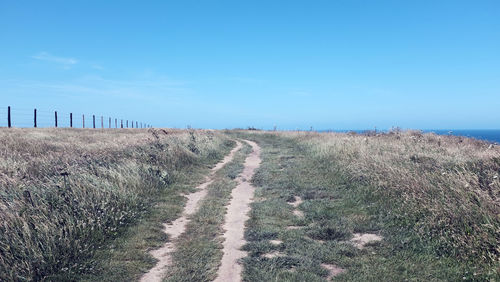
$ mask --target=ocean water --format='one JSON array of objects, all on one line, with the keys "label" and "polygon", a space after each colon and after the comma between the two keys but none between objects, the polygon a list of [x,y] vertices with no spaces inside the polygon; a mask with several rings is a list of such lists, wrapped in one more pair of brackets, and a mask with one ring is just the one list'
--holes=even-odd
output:
[{"label": "ocean water", "polygon": [[[421,130],[426,133],[432,132],[441,135],[451,135],[467,137],[474,138],[500,144],[500,129],[482,130],[476,130],[478,129],[470,130],[455,130],[451,129],[449,130],[445,130],[439,129],[441,130]],[[367,130],[320,130],[320,132],[348,132],[353,131],[359,133],[365,132]],[[387,131],[382,131],[385,132]]]},{"label": "ocean water", "polygon": [[489,141],[495,143],[500,143],[500,130],[423,130],[423,132],[433,132],[437,134],[444,135],[451,135],[468,137]]}]

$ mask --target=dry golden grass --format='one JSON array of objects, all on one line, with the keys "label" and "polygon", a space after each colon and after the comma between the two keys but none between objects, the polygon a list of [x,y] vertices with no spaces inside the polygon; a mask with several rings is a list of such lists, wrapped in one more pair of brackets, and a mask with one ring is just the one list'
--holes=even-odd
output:
[{"label": "dry golden grass", "polygon": [[499,262],[500,246],[500,146],[469,138],[423,134],[417,131],[407,131],[367,136],[354,134],[289,132],[283,135],[298,139],[318,159],[326,163],[337,163],[331,168],[344,171],[351,177],[350,181],[362,182],[374,187],[381,196],[386,198],[387,211],[397,227],[410,227],[422,242],[429,242],[439,255],[448,255],[467,260],[480,261],[494,264]]},{"label": "dry golden grass", "polygon": [[[224,134],[212,131],[150,130],[2,129],[0,135],[0,281],[50,279],[52,274],[68,271],[74,273],[91,271],[92,264],[82,263],[110,238],[141,217],[155,204],[155,196],[178,179],[186,177],[192,169],[221,158],[227,138]],[[394,248],[458,259],[472,265],[489,265],[480,269],[495,269],[499,266],[500,218],[500,147],[484,142],[466,138],[428,134],[412,131],[370,136],[351,134],[302,132],[265,132],[253,131],[248,135],[260,136],[262,141],[287,143],[283,140],[293,140],[293,150],[308,156],[306,169],[312,172],[319,170],[334,183],[350,182],[346,187],[367,187],[352,190],[350,196],[361,191],[373,199],[367,203],[377,209],[378,220],[383,222],[381,232],[388,232],[393,235],[386,237]],[[266,137],[273,134],[280,136],[276,140]],[[359,221],[367,221],[365,217],[360,212]],[[284,190],[278,180],[276,189]]]},{"label": "dry golden grass", "polygon": [[1,129],[0,134],[0,263],[0,281],[43,279],[61,271],[85,271],[85,265],[79,263],[90,256],[111,236],[115,235],[125,226],[140,218],[150,207],[159,191],[166,188],[181,174],[188,172],[190,168],[221,157],[221,148],[225,137],[213,131],[142,130],[23,129]]},{"label": "dry golden grass", "polygon": [[[498,281],[500,273],[500,205],[498,197],[500,190],[500,147],[472,139],[421,133],[416,131],[394,132],[383,134],[356,134],[297,132],[266,132],[265,131],[236,131],[236,136],[256,141],[263,148],[262,165],[253,181],[258,187],[256,196],[262,200],[254,203],[247,226],[246,237],[249,243],[243,248],[249,252],[249,257],[244,260],[244,279],[250,281],[323,281],[326,275],[320,265],[326,263],[341,267],[348,270],[334,279],[341,281]],[[367,244],[362,250],[345,243],[361,234],[381,235],[384,240]],[[298,195],[304,202],[297,207],[305,216],[297,218],[290,204]],[[285,257],[264,259],[261,254],[275,251],[283,252]],[[270,239],[283,241],[283,245],[275,246],[269,243]]]}]

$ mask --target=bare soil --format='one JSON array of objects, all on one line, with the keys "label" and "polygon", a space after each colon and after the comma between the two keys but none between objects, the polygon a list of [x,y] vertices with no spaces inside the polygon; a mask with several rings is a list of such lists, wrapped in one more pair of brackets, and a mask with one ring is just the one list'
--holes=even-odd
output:
[{"label": "bare soil", "polygon": [[295,196],[294,197],[294,202],[290,202],[289,204],[295,208],[297,208],[301,203],[302,205],[303,201],[301,197]]},{"label": "bare soil", "polygon": [[241,281],[242,267],[238,261],[246,255],[245,251],[240,250],[245,243],[244,234],[245,223],[249,217],[250,205],[253,199],[255,187],[248,182],[253,176],[261,161],[260,156],[260,148],[255,142],[244,140],[253,148],[253,152],[246,158],[243,171],[237,179],[238,185],[232,192],[232,198],[227,208],[225,219],[224,230],[225,230],[223,248],[223,257],[217,275],[216,281]]},{"label": "bare soil", "polygon": [[270,240],[269,242],[273,245],[279,245],[283,243],[283,241],[279,240]]},{"label": "bare soil", "polygon": [[285,254],[281,252],[277,251],[272,251],[274,252],[268,253],[263,255],[263,257],[271,259],[272,258],[278,257],[282,257],[286,255]]},{"label": "bare soil", "polygon": [[294,207],[294,209],[293,214],[298,217],[301,218],[305,217],[304,216],[304,213],[300,210],[298,208],[299,205],[303,203],[303,201],[300,197],[296,196],[294,198],[294,202],[290,202],[289,204]]},{"label": "bare soil", "polygon": [[364,233],[366,234],[356,233],[355,233],[353,238],[350,240],[354,245],[356,247],[359,249],[363,249],[366,244],[377,241],[381,241],[383,238],[380,236],[376,234]]},{"label": "bare soil", "polygon": [[321,264],[322,267],[328,271],[327,281],[328,281],[333,277],[338,275],[346,271],[346,270],[342,268],[332,264]]},{"label": "bare soil", "polygon": [[150,252],[151,255],[158,260],[156,265],[141,277],[140,281],[144,282],[161,281],[168,265],[172,263],[171,254],[175,249],[175,241],[179,236],[185,232],[187,223],[190,221],[188,217],[197,211],[199,203],[206,195],[207,191],[206,189],[213,181],[212,177],[216,172],[233,159],[234,155],[242,146],[241,142],[237,142],[237,146],[231,150],[229,154],[211,170],[210,174],[205,178],[205,182],[201,184],[197,187],[197,191],[186,196],[187,200],[182,216],[170,223],[164,223],[164,233],[168,234],[170,240],[164,244],[161,248]]}]

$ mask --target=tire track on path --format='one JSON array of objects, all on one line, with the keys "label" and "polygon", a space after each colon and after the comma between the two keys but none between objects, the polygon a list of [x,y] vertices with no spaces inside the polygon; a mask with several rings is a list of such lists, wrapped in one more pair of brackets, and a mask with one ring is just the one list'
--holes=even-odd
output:
[{"label": "tire track on path", "polygon": [[255,173],[255,171],[261,164],[260,153],[261,149],[254,141],[243,140],[253,148],[253,152],[247,156],[244,165],[244,169],[237,179],[238,185],[232,191],[232,198],[228,206],[225,218],[224,229],[223,257],[217,275],[216,282],[241,281],[241,277],[243,268],[239,263],[240,259],[246,256],[246,252],[241,250],[242,246],[245,244],[244,233],[245,223],[249,218],[248,213],[250,210],[250,204],[253,200],[255,187],[249,182]]},{"label": "tire track on path", "polygon": [[162,280],[167,268],[172,262],[171,254],[175,249],[175,241],[179,236],[185,232],[187,223],[190,221],[189,216],[193,214],[197,211],[199,202],[206,196],[207,192],[206,188],[213,182],[213,175],[225,165],[233,159],[235,153],[242,148],[242,144],[236,140],[237,145],[231,151],[228,155],[211,170],[210,174],[205,177],[205,181],[197,187],[197,191],[186,196],[187,200],[184,210],[181,216],[171,223],[164,223],[164,233],[169,234],[169,241],[164,244],[161,248],[150,252],[151,255],[158,260],[156,265],[141,277],[140,282],[154,282]]}]

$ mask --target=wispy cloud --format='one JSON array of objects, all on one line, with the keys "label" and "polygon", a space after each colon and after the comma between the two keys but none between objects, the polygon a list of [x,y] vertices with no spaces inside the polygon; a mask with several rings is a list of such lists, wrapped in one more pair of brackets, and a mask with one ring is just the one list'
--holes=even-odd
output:
[{"label": "wispy cloud", "polygon": [[84,99],[118,98],[124,100],[146,102],[156,102],[160,101],[177,102],[187,98],[191,90],[185,82],[173,80],[162,76],[139,77],[130,77],[127,79],[117,80],[107,79],[100,76],[92,75],[88,75],[67,81],[6,80],[0,80],[0,85],[4,86],[6,91],[10,91],[18,93],[48,93],[69,98]]},{"label": "wispy cloud", "polygon": [[31,57],[34,59],[56,63],[62,65],[66,68],[68,68],[78,63],[78,60],[74,58],[61,57],[52,55],[46,52],[41,52]]}]

